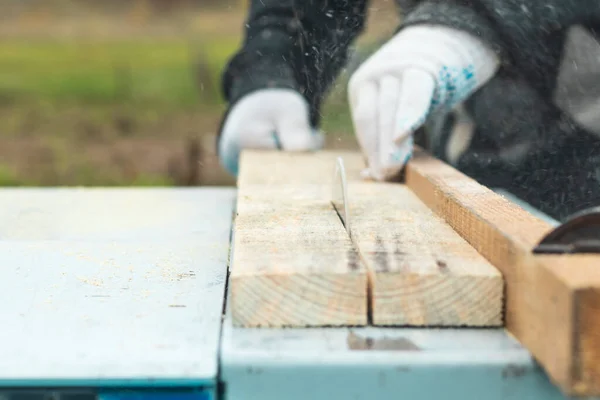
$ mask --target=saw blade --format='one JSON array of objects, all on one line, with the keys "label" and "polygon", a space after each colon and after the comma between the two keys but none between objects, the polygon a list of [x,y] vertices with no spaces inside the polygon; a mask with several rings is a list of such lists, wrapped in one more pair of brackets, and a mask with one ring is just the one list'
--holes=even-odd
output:
[{"label": "saw blade", "polygon": [[335,170],[332,194],[332,203],[349,236],[352,238],[350,219],[349,208],[346,173],[343,160],[340,156],[336,160]]},{"label": "saw blade", "polygon": [[539,254],[556,254],[579,253],[600,253],[600,207],[593,207],[579,212],[573,215],[565,222],[546,235],[538,245],[534,248],[533,252]]}]

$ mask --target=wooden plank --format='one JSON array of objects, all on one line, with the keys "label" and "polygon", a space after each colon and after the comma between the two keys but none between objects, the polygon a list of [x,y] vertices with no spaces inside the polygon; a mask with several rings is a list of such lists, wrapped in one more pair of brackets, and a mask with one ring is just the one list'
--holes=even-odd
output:
[{"label": "wooden plank", "polygon": [[[250,152],[243,154],[241,166],[230,280],[233,325],[248,327],[290,327],[367,325],[368,281],[367,273],[330,202],[330,184],[303,184],[303,174],[292,176],[296,168],[290,168],[291,179],[286,180],[287,168],[263,168],[267,166],[284,165],[290,154]],[[304,158],[305,176],[323,176],[312,172],[315,166],[322,167],[319,163],[311,163],[312,157]],[[329,182],[333,177],[333,160],[330,167]]]},{"label": "wooden plank", "polygon": [[246,185],[258,185],[277,186],[282,184],[291,185],[330,185],[334,176],[335,159],[339,156],[343,157],[346,163],[346,171],[349,176],[357,177],[364,166],[362,154],[354,151],[325,151],[309,153],[296,152],[283,152],[255,150],[243,151],[240,158],[240,170],[237,183],[238,189],[242,189]]},{"label": "wooden plank", "polygon": [[422,201],[443,218],[477,250],[502,272],[506,283],[506,310],[505,321],[507,330],[528,348],[553,380],[567,395],[600,395],[600,317],[598,313],[598,301],[600,297],[600,257],[593,255],[534,255],[530,252],[540,239],[551,230],[551,226],[442,162],[418,150],[406,169],[406,184]]},{"label": "wooden plank", "polygon": [[[497,326],[502,324],[503,292],[503,279],[497,270],[402,184],[365,182],[359,176],[364,163],[358,152],[289,153],[250,151],[242,154],[231,280],[234,323],[245,326],[310,326],[367,324],[367,316],[377,325],[446,326]],[[353,227],[359,248],[358,254],[342,228],[340,220],[330,204],[331,187],[336,156],[344,158],[350,184]],[[333,280],[334,284],[318,285],[322,280]],[[370,299],[372,310],[366,307]]]},{"label": "wooden plank", "polygon": [[[577,307],[575,313],[579,331],[575,332],[576,336],[575,346],[576,352],[576,358],[574,375],[576,375],[574,392],[583,394],[590,393],[596,394],[600,393],[600,290],[597,288],[586,288],[577,291],[575,303]],[[596,261],[596,270],[600,264]]]},{"label": "wooden plank", "polygon": [[436,215],[404,185],[369,182],[351,182],[349,188],[353,234],[365,265],[372,271],[372,320],[375,325],[447,326],[501,326],[503,322],[503,280],[500,272],[475,250],[442,219]]}]

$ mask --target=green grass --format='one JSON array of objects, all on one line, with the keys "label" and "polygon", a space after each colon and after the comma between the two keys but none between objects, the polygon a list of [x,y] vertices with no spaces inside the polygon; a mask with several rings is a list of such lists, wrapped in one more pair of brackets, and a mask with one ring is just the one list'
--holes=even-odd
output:
[{"label": "green grass", "polygon": [[[185,38],[88,41],[44,40],[0,40],[0,139],[26,141],[22,154],[17,150],[0,150],[0,186],[40,185],[135,186],[162,186],[174,184],[173,176],[165,169],[162,175],[154,163],[148,172],[143,168],[152,162],[144,152],[127,153],[140,168],[133,173],[113,160],[122,150],[102,147],[106,153],[93,159],[82,148],[99,148],[100,144],[129,140],[170,139],[165,144],[167,153],[179,154],[185,137],[214,132],[224,106],[220,93],[220,77],[225,64],[238,45],[238,38],[216,36],[207,41],[193,41]],[[345,84],[342,80],[323,106],[323,129],[336,135],[352,134],[352,125],[345,97]],[[32,142],[45,150],[33,154],[25,153]],[[206,168],[215,169],[216,165],[211,164]]]},{"label": "green grass", "polygon": [[3,165],[0,164],[0,186],[19,186],[25,183],[15,174],[15,173],[9,166]]},{"label": "green grass", "polygon": [[[30,41],[22,40],[0,41],[0,101],[13,101],[23,99],[49,100],[53,102],[68,103],[74,102],[87,104],[108,103],[148,104],[176,108],[195,106],[202,104],[219,104],[221,100],[218,91],[221,70],[227,59],[236,48],[237,42],[231,39],[211,40],[209,44],[182,39],[160,40],[148,40],[130,41],[125,40],[113,41]],[[200,71],[196,66],[200,61],[205,67]],[[204,92],[200,90],[200,86],[205,88]]]},{"label": "green grass", "polygon": [[[106,117],[106,109],[112,110],[118,104],[139,117],[146,115],[151,118],[157,114],[166,113],[176,110],[201,108],[220,112],[223,104],[219,88],[221,72],[227,60],[239,45],[236,38],[218,38],[205,43],[188,41],[184,39],[92,42],[62,41],[0,41],[0,103],[24,103],[24,111],[18,111],[2,125],[22,120],[31,107],[45,115],[54,108],[64,109],[65,105],[73,104],[90,108],[85,113],[99,119]],[[345,99],[345,82],[341,82],[323,108],[325,129],[350,130],[348,108]]]},{"label": "green grass", "polygon": [[[211,132],[216,128],[215,116],[222,112],[223,101],[219,91],[221,70],[237,46],[237,40],[223,37],[206,43],[183,38],[91,41],[43,40],[0,40],[0,139],[25,141],[24,152],[32,142],[46,149],[49,159],[38,163],[32,154],[24,153],[15,157],[0,148],[0,159],[18,160],[0,165],[0,186],[76,184],[95,186],[106,185],[164,186],[173,184],[167,172],[160,174],[138,171],[133,175],[110,160],[120,151],[107,148],[103,161],[85,159],[80,150],[101,142],[112,143],[117,139],[166,138],[173,139],[166,151],[179,152],[183,137]],[[133,154],[144,166],[146,154]]]}]

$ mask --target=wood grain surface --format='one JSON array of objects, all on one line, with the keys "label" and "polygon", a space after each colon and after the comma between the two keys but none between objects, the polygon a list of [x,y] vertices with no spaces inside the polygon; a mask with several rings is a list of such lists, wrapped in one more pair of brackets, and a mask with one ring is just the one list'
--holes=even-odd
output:
[{"label": "wood grain surface", "polygon": [[[235,221],[234,242],[230,280],[233,323],[237,326],[258,327],[350,326],[367,324],[368,282],[367,273],[330,201],[331,181],[333,177],[333,162],[320,164],[310,155],[293,155],[286,153],[248,152],[243,155],[238,188],[237,214]],[[298,159],[305,161],[296,165]],[[300,174],[296,167],[305,172]]]},{"label": "wood grain surface", "polygon": [[476,251],[442,219],[436,215],[413,193],[404,185],[372,182],[351,182],[349,189],[351,204],[352,227],[355,241],[366,266],[372,273],[372,320],[375,325],[441,326],[501,326],[503,322],[503,279],[498,270]]},{"label": "wood grain surface", "polygon": [[[352,152],[286,153],[262,151],[246,151],[242,156],[238,187],[238,203],[231,274],[232,300],[234,323],[239,326],[313,326],[364,325],[370,322],[378,325],[445,326],[497,326],[502,324],[503,282],[501,274],[442,219],[429,210],[406,186],[398,183],[379,183],[364,181],[359,174],[364,165],[361,155]],[[339,155],[344,159],[349,183],[352,228],[357,242],[352,243],[331,203],[331,197],[335,160]]]},{"label": "wood grain surface", "polygon": [[428,207],[442,217],[482,255],[498,268],[503,275],[506,285],[505,323],[508,331],[530,350],[554,382],[560,386],[567,395],[600,395],[600,317],[599,313],[600,289],[600,255],[533,255],[532,250],[537,244],[553,227],[447,165],[419,150],[406,168],[406,184]]}]

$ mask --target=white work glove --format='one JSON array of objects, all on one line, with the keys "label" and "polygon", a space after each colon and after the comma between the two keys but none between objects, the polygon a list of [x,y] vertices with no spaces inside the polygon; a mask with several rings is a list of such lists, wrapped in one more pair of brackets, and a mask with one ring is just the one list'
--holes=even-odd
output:
[{"label": "white work glove", "polygon": [[240,151],[244,149],[278,149],[286,151],[313,151],[322,148],[324,140],[323,135],[311,127],[310,123],[308,103],[300,93],[289,89],[261,89],[245,96],[235,104],[227,117],[223,127],[219,144],[219,154],[222,165],[233,175],[237,177]]},{"label": "white work glove", "polygon": [[499,66],[499,61],[495,53],[477,38],[463,31],[437,25],[418,25],[404,28],[360,66],[350,79],[348,87],[349,100],[353,122],[358,141],[368,160],[368,167],[363,176],[377,180],[386,180],[398,174],[412,155],[414,132],[423,125],[431,114],[440,111],[447,111],[465,100],[474,92],[492,78]]}]

